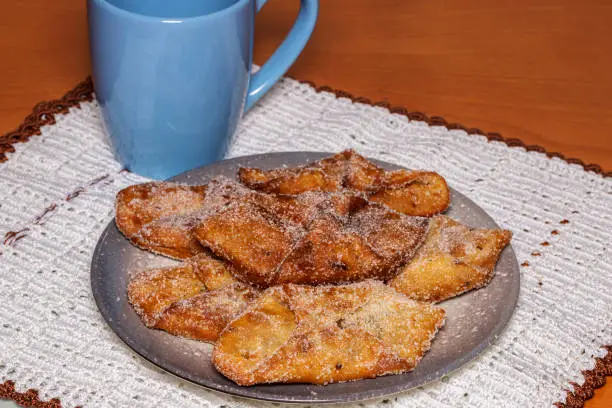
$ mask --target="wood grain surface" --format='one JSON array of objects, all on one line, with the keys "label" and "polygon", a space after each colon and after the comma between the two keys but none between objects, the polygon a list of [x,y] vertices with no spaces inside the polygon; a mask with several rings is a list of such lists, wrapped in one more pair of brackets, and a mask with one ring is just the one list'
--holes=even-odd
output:
[{"label": "wood grain surface", "polygon": [[[612,53],[609,48],[612,35],[612,2],[605,0],[582,2],[567,0],[320,0],[321,6],[318,25],[310,42],[290,72],[293,77],[344,90],[376,101],[383,100],[408,109],[445,117],[448,121],[499,133],[508,138],[519,138],[528,144],[538,144],[549,150],[603,166],[604,171],[612,171]],[[21,0],[3,2],[0,30],[0,133],[14,129],[37,102],[58,97],[90,73],[84,1]],[[255,62],[262,64],[287,33],[297,12],[298,0],[270,0],[256,20]],[[612,385],[597,390],[595,397],[586,404],[587,408],[612,407]]]}]

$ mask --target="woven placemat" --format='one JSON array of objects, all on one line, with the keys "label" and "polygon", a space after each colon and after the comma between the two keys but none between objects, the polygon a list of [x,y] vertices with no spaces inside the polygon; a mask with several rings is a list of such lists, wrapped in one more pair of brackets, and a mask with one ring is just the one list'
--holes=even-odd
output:
[{"label": "woven placemat", "polygon": [[[612,175],[598,167],[510,139],[449,123],[442,119],[362,99],[330,88],[284,79],[245,117],[230,150],[229,156],[275,151],[299,150],[336,151],[351,147],[365,155],[411,167],[437,170],[449,183],[488,211],[499,224],[514,231],[513,245],[521,263],[521,292],[516,313],[498,341],[476,360],[435,383],[388,398],[359,404],[365,406],[473,406],[557,406],[580,407],[612,372],[612,255],[609,247],[612,228]],[[89,263],[96,240],[113,215],[114,196],[119,189],[146,179],[124,171],[112,156],[101,127],[99,108],[93,98],[91,80],[87,80],[59,100],[40,103],[17,130],[0,137],[0,188],[4,193],[0,205],[0,265],[0,298],[4,300],[0,318],[0,397],[31,407],[84,406],[124,406],[239,407],[268,405],[214,393],[181,381],[143,362],[109,330],[96,308],[89,286]]]}]

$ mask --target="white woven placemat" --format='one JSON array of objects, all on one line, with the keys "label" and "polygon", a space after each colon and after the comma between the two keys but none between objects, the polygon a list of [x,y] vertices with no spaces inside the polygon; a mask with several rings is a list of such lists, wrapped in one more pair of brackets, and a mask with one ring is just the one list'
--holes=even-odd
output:
[{"label": "white woven placemat", "polygon": [[[351,146],[363,154],[413,168],[432,169],[442,174],[450,184],[488,211],[500,225],[514,231],[513,245],[520,261],[522,286],[518,306],[508,328],[492,347],[471,363],[438,382],[382,400],[366,402],[365,406],[438,407],[544,407],[563,400],[570,381],[583,384],[582,370],[593,368],[594,358],[606,354],[599,346],[612,343],[612,234],[612,179],[584,171],[582,167],[476,136],[412,120],[379,107],[357,103],[286,78],[244,118],[228,156],[275,151],[310,150],[335,152]],[[121,170],[104,141],[98,105],[91,101],[56,118],[57,124],[42,128],[42,135],[20,144],[5,163],[0,164],[0,237],[4,237],[0,252],[0,382],[14,380],[17,390],[38,389],[43,400],[59,397],[63,406],[116,407],[239,407],[268,405],[211,392],[173,377],[144,362],[112,333],[98,312],[90,289],[89,270],[92,251],[103,229],[112,218],[115,193],[122,188],[145,179]]]}]

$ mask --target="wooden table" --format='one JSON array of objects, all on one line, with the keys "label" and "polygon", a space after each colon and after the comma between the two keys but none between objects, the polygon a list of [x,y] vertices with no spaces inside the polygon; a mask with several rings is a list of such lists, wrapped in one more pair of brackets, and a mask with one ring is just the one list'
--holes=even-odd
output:
[{"label": "wooden table", "polygon": [[[344,90],[377,101],[383,100],[406,108],[444,117],[449,121],[500,133],[505,137],[522,139],[525,143],[541,145],[548,150],[601,165],[605,171],[612,171],[612,57],[609,41],[612,36],[612,3],[606,0],[591,0],[588,4],[569,0],[526,0],[504,1],[474,0],[322,0],[319,22],[309,45],[289,73],[294,77]],[[38,100],[57,98],[90,73],[84,1],[23,0],[4,2],[0,27],[0,133],[15,128]],[[271,0],[257,19],[255,62],[262,64],[286,34],[297,11],[297,1]],[[612,385],[606,385],[585,405],[589,408],[612,407]]]}]

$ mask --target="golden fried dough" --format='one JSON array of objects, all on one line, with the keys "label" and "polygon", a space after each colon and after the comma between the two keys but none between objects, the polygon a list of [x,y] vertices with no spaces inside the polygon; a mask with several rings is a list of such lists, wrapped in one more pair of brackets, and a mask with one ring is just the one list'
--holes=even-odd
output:
[{"label": "golden fried dough", "polygon": [[187,261],[192,264],[194,268],[194,272],[197,277],[204,285],[207,291],[211,291],[223,288],[238,282],[234,277],[232,273],[233,267],[225,261],[215,258],[207,251],[206,252],[198,255]]},{"label": "golden fried dough", "polygon": [[187,259],[204,251],[201,241],[193,237],[193,228],[206,218],[236,203],[262,208],[288,224],[295,224],[304,228],[313,218],[320,201],[329,200],[327,191],[340,192],[350,189],[364,192],[366,197],[409,215],[429,215],[440,211],[448,205],[448,189],[443,178],[435,173],[402,171],[386,172],[353,151],[346,151],[315,163],[311,166],[265,172],[254,169],[240,169],[241,178],[248,186],[265,192],[298,194],[292,195],[264,194],[222,177],[213,179],[207,186],[189,186],[164,182],[146,183],[126,188],[117,194],[116,209],[116,223],[120,231],[138,247],[176,259]]},{"label": "golden fried dough", "polygon": [[174,335],[205,341],[215,341],[225,325],[244,309],[248,303],[258,295],[258,291],[247,285],[237,282],[231,274],[231,267],[225,262],[214,258],[205,252],[177,266],[145,271],[132,279],[128,286],[128,299],[147,327],[162,329]]},{"label": "golden fried dough", "polygon": [[297,242],[293,249],[280,266],[276,275],[271,284],[291,283],[312,284],[350,282],[373,278],[385,280],[395,275],[402,264],[411,259],[424,238],[427,226],[427,219],[403,216],[382,206],[370,203],[358,197],[348,197],[352,201],[357,201],[362,204],[357,207],[353,205],[349,212],[343,217],[328,213],[323,213],[310,224],[305,235]]},{"label": "golden fried dough", "polygon": [[189,231],[194,221],[194,215],[203,208],[205,201],[206,186],[189,186],[180,184],[163,182],[150,182],[127,187],[119,192],[116,199],[116,214],[115,221],[118,228],[132,243],[141,248],[177,259],[187,259],[203,251],[202,247],[197,240],[193,239]]},{"label": "golden fried dough", "polygon": [[213,180],[206,186],[189,186],[164,182],[154,182],[131,186],[119,192],[116,203],[116,223],[119,229],[132,243],[141,248],[176,259],[187,259],[205,250],[191,233],[192,228],[203,218],[218,211],[236,200],[243,200],[247,197],[259,194],[225,178],[220,177]]},{"label": "golden fried dough", "polygon": [[342,186],[360,191],[370,191],[382,181],[386,172],[353,150],[346,150],[333,156],[321,160],[315,163],[315,167],[319,167],[328,175],[332,178],[339,180]]},{"label": "golden fried dough", "polygon": [[289,195],[278,195],[258,193],[249,197],[249,201],[263,209],[288,226],[306,227],[318,214],[323,206],[330,205],[334,198],[327,193],[321,192],[307,192],[302,194],[293,196]]},{"label": "golden fried dough", "polygon": [[203,206],[206,186],[189,186],[180,184],[163,182],[150,182],[127,187],[118,193],[116,199],[116,224],[118,228],[126,237],[130,238],[139,232],[142,227],[155,220],[172,215],[184,215],[192,213]]},{"label": "golden fried dough", "polygon": [[350,189],[365,192],[368,198],[384,204],[397,211],[408,215],[421,216],[431,216],[446,210],[450,202],[450,193],[444,178],[435,172],[399,170],[395,171],[386,171],[352,150],[347,150],[331,157],[304,166],[276,169],[267,171],[250,168],[241,168],[238,173],[240,181],[250,188],[268,193],[296,195],[308,191],[325,191],[330,192]]},{"label": "golden fried dough", "polygon": [[128,286],[128,298],[137,313],[148,327],[153,327],[165,309],[175,302],[192,297],[206,290],[205,285],[199,280],[194,271],[194,266],[191,262],[187,262],[175,267],[148,270],[141,273],[131,280]]},{"label": "golden fried dough", "polygon": [[215,342],[226,325],[244,309],[248,303],[257,297],[257,291],[247,285],[240,283],[234,283],[222,288],[197,295],[191,298],[173,303],[161,315],[154,327],[178,336],[204,341]]},{"label": "golden fried dough", "polygon": [[438,302],[458,295],[464,292],[484,286],[493,278],[495,265],[502,251],[510,241],[512,235],[511,231],[503,230],[471,229],[446,216],[437,216],[431,219],[429,233],[424,243],[412,261],[405,265],[397,276],[389,281],[389,285],[407,296],[416,300]]},{"label": "golden fried dough", "polygon": [[431,216],[446,210],[450,203],[450,193],[448,187],[444,178],[435,172],[417,171],[399,170],[397,171],[387,172],[381,184],[382,187],[377,189],[369,194],[368,198],[373,201],[382,203],[399,212],[410,215]]},{"label": "golden fried dough", "polygon": [[274,273],[269,281],[269,285],[288,283],[312,284],[350,282],[375,277],[382,279],[388,271],[385,267],[385,261],[369,247],[363,238],[356,234],[345,230],[341,221],[337,218],[330,215],[325,215],[313,221],[306,235],[298,242],[290,253]]},{"label": "golden fried dough", "polygon": [[345,192],[325,195],[310,193],[301,194],[292,198],[295,206],[305,209],[298,214],[310,214],[296,222],[295,217],[287,216],[296,210],[283,212],[264,202],[238,202],[212,216],[205,218],[193,231],[194,236],[205,246],[234,265],[235,276],[242,281],[262,287],[266,287],[284,283],[316,284],[350,282],[369,278],[388,279],[396,273],[399,266],[412,257],[426,235],[427,219],[406,216],[395,212],[379,204],[367,202],[359,193]]},{"label": "golden fried dough", "polygon": [[314,168],[280,169],[281,170],[264,171],[259,169],[249,168],[239,168],[239,178],[247,186],[256,190],[270,193],[274,193],[294,195],[306,192],[313,191],[333,192],[341,189],[341,183],[337,180],[328,176],[322,169]]},{"label": "golden fried dough", "polygon": [[[265,194],[251,190],[238,183],[222,177],[214,178],[207,186],[192,187],[168,183],[147,183],[126,188],[118,194],[116,206],[116,225],[132,243],[141,248],[176,259],[187,259],[204,251],[204,247],[193,237],[192,230],[201,220],[227,208],[234,204],[256,205],[274,214],[288,224],[306,225],[313,216],[312,212],[318,203],[326,198],[326,193],[309,192],[299,196],[281,196]],[[162,196],[164,191],[167,197]]]},{"label": "golden fried dough", "polygon": [[199,221],[196,213],[186,215],[173,215],[154,220],[145,225],[135,234],[130,237],[130,241],[135,245],[143,249],[172,258],[181,260],[190,258],[204,251],[204,249],[197,239],[194,238],[191,231],[194,225]]},{"label": "golden fried dough", "polygon": [[240,203],[205,219],[194,229],[194,233],[198,240],[218,255],[226,259],[234,265],[241,280],[262,286],[267,286],[272,274],[280,263],[291,251],[294,239],[290,232],[262,208],[251,203]]},{"label": "golden fried dough", "polygon": [[368,280],[363,282],[340,286],[303,286],[291,284],[269,288],[240,315],[223,330],[213,352],[213,364],[222,374],[240,385],[281,382],[324,384],[368,378],[412,370],[429,348],[437,331],[444,323],[445,313],[441,308],[409,299],[379,281]]}]

